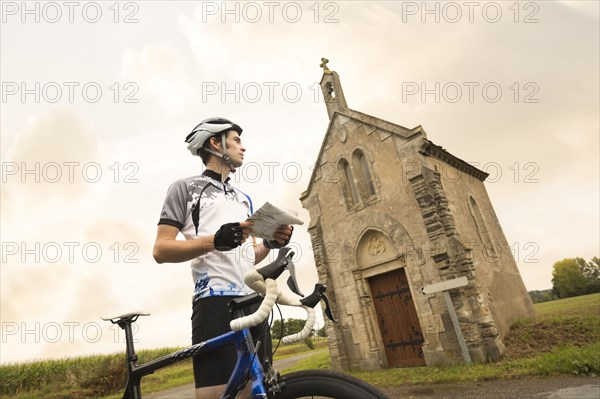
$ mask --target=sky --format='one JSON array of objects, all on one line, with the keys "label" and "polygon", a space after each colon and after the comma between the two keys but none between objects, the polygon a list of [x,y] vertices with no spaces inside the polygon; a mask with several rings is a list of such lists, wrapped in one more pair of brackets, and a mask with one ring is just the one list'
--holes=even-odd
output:
[{"label": "sky", "polygon": [[[1,2],[0,40],[1,218],[0,318],[2,330],[0,364],[123,351],[123,333],[100,318],[142,309],[153,314],[138,321],[137,349],[187,345],[191,342],[190,316],[193,285],[189,263],[157,265],[151,255],[158,219],[167,188],[174,180],[202,172],[201,160],[188,153],[183,139],[200,120],[214,116],[228,117],[243,127],[247,162],[232,178],[235,185],[252,196],[255,207],[267,201],[295,212],[305,223],[295,229],[292,242],[302,291],[310,291],[317,278],[307,227],[310,218],[298,199],[307,185],[329,121],[318,83],[322,77],[321,57],[329,58],[329,68],[339,73],[348,107],[409,128],[422,125],[431,141],[490,174],[485,184],[528,291],[551,288],[552,263],[570,257],[592,258],[599,255],[599,3],[595,1],[420,2],[376,1],[177,2],[155,1],[107,2]],[[287,309],[285,315],[298,317],[302,314]]]}]

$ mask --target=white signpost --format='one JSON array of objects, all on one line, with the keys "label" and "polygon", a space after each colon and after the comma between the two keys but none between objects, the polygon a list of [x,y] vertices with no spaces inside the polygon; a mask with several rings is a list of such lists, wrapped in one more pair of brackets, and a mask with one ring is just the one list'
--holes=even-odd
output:
[{"label": "white signpost", "polygon": [[467,364],[471,364],[471,360],[462,331],[460,327],[454,306],[450,297],[449,290],[465,286],[468,284],[468,280],[465,276],[429,285],[422,288],[422,292],[425,294],[431,294],[439,292],[443,292],[444,298],[449,311],[449,312],[462,354],[464,359]]}]

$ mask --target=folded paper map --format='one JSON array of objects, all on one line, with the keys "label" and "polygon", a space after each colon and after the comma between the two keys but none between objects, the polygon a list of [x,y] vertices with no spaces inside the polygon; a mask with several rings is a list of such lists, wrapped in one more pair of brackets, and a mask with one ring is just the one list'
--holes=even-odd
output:
[{"label": "folded paper map", "polygon": [[289,212],[281,209],[268,202],[252,214],[247,220],[253,222],[252,231],[253,229],[252,236],[265,239],[272,239],[274,233],[279,226],[284,225],[291,225],[293,224],[302,225],[303,221],[296,216]]}]

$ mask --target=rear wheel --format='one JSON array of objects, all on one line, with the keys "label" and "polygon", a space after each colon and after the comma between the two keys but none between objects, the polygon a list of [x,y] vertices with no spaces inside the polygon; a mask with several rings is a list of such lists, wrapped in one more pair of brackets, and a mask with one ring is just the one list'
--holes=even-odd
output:
[{"label": "rear wheel", "polygon": [[388,397],[372,386],[354,377],[344,374],[331,371],[319,370],[307,370],[284,375],[280,380],[281,391],[269,397],[273,399],[327,398],[332,399],[389,399]]}]

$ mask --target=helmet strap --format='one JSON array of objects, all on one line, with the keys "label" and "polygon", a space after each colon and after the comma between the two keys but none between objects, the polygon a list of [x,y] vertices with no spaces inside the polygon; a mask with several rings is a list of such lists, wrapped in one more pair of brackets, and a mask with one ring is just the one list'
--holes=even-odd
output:
[{"label": "helmet strap", "polygon": [[223,159],[223,160],[226,164],[232,173],[235,173],[236,170],[230,157],[227,155],[226,134],[224,134],[221,136],[223,151],[225,152],[221,153],[210,149],[207,149],[206,151]]}]

